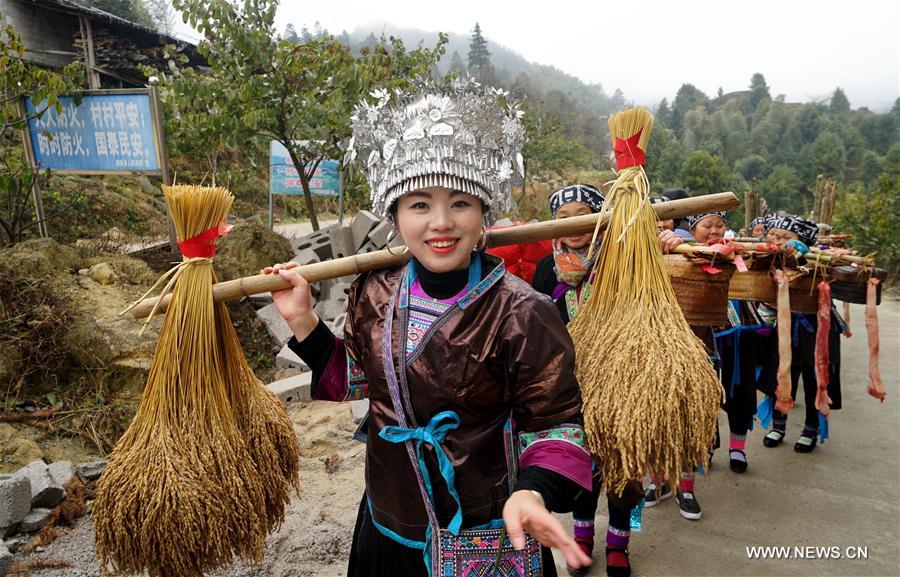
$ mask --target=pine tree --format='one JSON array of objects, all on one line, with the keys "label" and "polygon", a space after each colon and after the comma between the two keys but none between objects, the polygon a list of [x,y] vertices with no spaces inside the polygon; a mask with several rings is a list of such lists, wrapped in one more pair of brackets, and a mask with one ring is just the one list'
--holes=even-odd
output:
[{"label": "pine tree", "polygon": [[470,49],[468,55],[468,73],[485,83],[493,74],[490,58],[491,55],[487,48],[488,43],[482,35],[480,25],[476,22],[469,44]]},{"label": "pine tree", "polygon": [[460,77],[466,77],[468,74],[465,64],[460,55],[458,51],[454,51],[449,64],[448,73],[456,73]]},{"label": "pine tree", "polygon": [[834,92],[831,99],[829,108],[832,113],[839,115],[843,115],[850,112],[850,103],[844,91],[839,86]]},{"label": "pine tree", "polygon": [[296,31],[295,27],[292,23],[288,23],[285,29],[284,35],[284,39],[292,43],[299,43],[299,38]]},{"label": "pine tree", "polygon": [[763,74],[759,73],[755,73],[751,78],[750,91],[750,104],[752,109],[755,110],[759,103],[766,98],[771,99],[770,92]]}]

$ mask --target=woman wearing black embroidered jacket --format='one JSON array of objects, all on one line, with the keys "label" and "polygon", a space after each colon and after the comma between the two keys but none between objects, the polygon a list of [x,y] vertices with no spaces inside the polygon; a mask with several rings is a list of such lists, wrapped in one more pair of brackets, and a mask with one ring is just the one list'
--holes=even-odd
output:
[{"label": "woman wearing black embroidered jacket", "polygon": [[590,489],[590,457],[585,449],[571,339],[552,307],[521,280],[506,274],[502,264],[477,249],[486,220],[509,206],[508,182],[523,136],[515,105],[503,104],[503,93],[461,81],[450,88],[429,87],[391,102],[391,94],[375,93],[378,104],[363,103],[355,114],[353,150],[359,152],[372,189],[373,209],[392,219],[413,257],[408,266],[363,274],[351,286],[344,338],[337,338],[315,317],[307,283],[286,265],[269,268],[292,282],[293,288],[272,295],[294,334],[290,346],[312,367],[315,398],[337,400],[368,397],[370,401],[365,494],[360,506],[348,570],[348,575],[461,575],[458,553],[488,572],[498,554],[484,552],[492,537],[463,538],[467,530],[505,528],[513,545],[522,551],[513,566],[530,569],[529,575],[556,575],[551,555],[527,535],[544,545],[561,548],[568,565],[576,568],[590,562],[548,510],[568,511],[577,493]]}]

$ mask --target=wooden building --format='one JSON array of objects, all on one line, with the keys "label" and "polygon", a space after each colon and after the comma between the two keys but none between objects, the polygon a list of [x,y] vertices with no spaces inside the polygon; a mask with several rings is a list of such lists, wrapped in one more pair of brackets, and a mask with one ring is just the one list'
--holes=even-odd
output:
[{"label": "wooden building", "polygon": [[140,70],[140,65],[149,65],[160,69],[165,67],[164,47],[169,44],[188,56],[191,66],[205,66],[205,61],[193,44],[131,22],[109,13],[68,0],[0,0],[0,12],[4,21],[12,24],[22,36],[26,49],[26,59],[32,63],[50,68],[60,68],[75,60],[81,61],[85,67],[87,88],[93,89],[102,88],[138,87],[146,85],[146,77]]}]

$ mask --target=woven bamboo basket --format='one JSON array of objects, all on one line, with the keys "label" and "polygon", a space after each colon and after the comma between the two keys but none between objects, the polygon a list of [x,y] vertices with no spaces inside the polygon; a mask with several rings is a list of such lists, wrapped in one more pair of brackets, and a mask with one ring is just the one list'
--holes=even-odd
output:
[{"label": "woven bamboo basket", "polygon": [[866,304],[867,286],[868,279],[873,276],[881,281],[876,288],[876,304],[881,305],[881,292],[882,286],[887,276],[887,272],[883,269],[862,269],[858,267],[846,265],[832,267],[828,271],[829,278],[832,279],[831,288],[833,299],[855,304]]},{"label": "woven bamboo basket", "polygon": [[[751,271],[734,274],[729,285],[728,298],[739,300],[773,303],[777,301],[775,284],[770,272],[766,270],[749,270]],[[791,311],[808,314],[815,313],[817,309],[818,292],[815,288],[812,277],[807,275],[795,275],[789,272],[790,282],[789,286]]]},{"label": "woven bamboo basket", "polygon": [[727,308],[730,281],[736,269],[733,264],[725,262],[714,264],[722,271],[714,275],[707,273],[689,259],[679,254],[669,254],[663,256],[677,301],[689,325],[694,326],[720,326],[727,323]]}]

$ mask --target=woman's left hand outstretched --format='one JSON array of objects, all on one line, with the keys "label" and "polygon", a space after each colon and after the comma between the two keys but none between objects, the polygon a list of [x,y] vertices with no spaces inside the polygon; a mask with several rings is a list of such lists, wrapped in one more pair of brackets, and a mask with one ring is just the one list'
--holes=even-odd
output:
[{"label": "woman's left hand outstretched", "polygon": [[524,549],[526,542],[524,532],[528,533],[544,546],[560,549],[569,568],[575,569],[591,565],[591,559],[581,550],[556,517],[547,509],[536,495],[527,489],[514,492],[507,501],[503,510],[503,517],[509,538],[516,549]]}]

